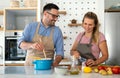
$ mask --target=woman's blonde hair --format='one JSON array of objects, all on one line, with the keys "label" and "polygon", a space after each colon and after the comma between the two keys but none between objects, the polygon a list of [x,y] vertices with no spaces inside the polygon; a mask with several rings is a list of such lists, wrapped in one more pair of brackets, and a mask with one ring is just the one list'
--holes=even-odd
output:
[{"label": "woman's blonde hair", "polygon": [[99,26],[100,26],[97,15],[95,13],[91,12],[87,12],[84,16],[82,22],[84,22],[84,19],[87,18],[93,19],[94,21],[95,26],[93,30],[92,37],[92,41],[96,43],[97,44],[98,44],[99,38]]}]

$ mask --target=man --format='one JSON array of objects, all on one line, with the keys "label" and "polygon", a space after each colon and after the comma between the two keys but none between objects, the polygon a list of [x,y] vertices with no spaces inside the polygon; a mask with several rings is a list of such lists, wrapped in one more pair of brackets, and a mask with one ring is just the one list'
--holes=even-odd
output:
[{"label": "man", "polygon": [[25,61],[25,65],[30,66],[31,66],[34,59],[33,57],[36,57],[45,58],[45,56],[43,52],[44,50],[47,58],[52,58],[53,60],[54,56],[55,53],[55,59],[53,63],[53,66],[57,66],[64,56],[63,38],[63,36],[61,31],[56,25],[55,27],[55,23],[59,16],[59,11],[58,13],[59,8],[58,6],[52,3],[48,3],[48,4],[44,6],[43,11],[43,15],[42,19],[40,23],[36,22],[28,24],[25,28],[21,38],[19,39],[18,43],[18,47],[22,49],[27,50],[26,60]]}]

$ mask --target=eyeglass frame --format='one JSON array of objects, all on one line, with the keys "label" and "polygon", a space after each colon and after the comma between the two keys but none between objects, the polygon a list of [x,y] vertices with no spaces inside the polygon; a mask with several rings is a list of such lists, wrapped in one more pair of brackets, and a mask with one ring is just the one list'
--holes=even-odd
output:
[{"label": "eyeglass frame", "polygon": [[57,15],[51,13],[47,11],[47,13],[51,15],[52,17],[57,18],[61,16]]}]

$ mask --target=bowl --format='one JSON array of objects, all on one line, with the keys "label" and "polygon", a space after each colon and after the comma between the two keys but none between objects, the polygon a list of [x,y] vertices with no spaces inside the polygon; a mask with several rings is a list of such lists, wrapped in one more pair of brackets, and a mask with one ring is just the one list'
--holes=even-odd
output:
[{"label": "bowl", "polygon": [[47,70],[51,69],[52,64],[53,60],[48,58],[44,58],[46,59],[34,60],[33,62],[35,71],[36,70]]},{"label": "bowl", "polygon": [[72,19],[71,22],[72,24],[76,24],[77,22],[77,20],[76,19]]},{"label": "bowl", "polygon": [[55,73],[59,75],[65,75],[66,74],[68,70],[68,66],[56,66],[55,69]]}]

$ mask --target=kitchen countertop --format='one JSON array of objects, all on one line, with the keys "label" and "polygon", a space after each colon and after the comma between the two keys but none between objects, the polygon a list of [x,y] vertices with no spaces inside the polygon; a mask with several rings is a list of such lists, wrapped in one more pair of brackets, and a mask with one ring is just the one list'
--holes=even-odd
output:
[{"label": "kitchen countertop", "polygon": [[0,66],[0,78],[120,78],[120,74],[118,74],[108,75],[104,76],[98,73],[84,73],[80,72],[79,75],[59,75],[54,72],[54,69],[48,70],[34,70],[34,67],[32,66]]}]

